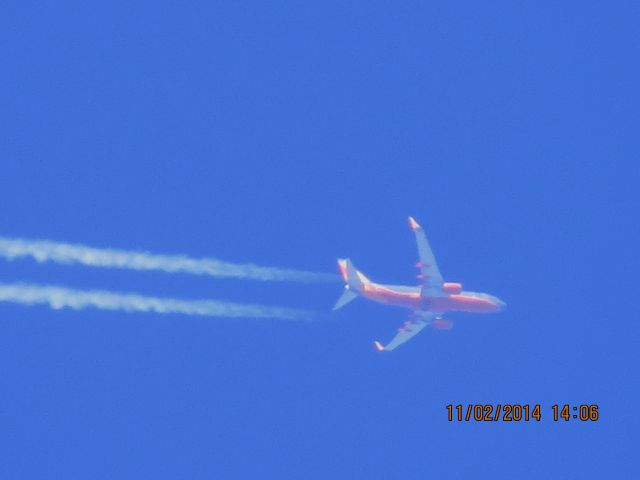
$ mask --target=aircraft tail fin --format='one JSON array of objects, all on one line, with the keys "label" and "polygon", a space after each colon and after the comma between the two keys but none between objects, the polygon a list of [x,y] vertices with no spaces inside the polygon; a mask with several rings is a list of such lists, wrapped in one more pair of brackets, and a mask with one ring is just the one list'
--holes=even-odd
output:
[{"label": "aircraft tail fin", "polygon": [[368,278],[366,277],[354,267],[350,259],[339,259],[337,260],[339,270],[342,277],[345,282],[345,290],[333,308],[333,310],[337,310],[353,300],[358,296],[358,292],[362,290],[365,284],[370,282]]}]

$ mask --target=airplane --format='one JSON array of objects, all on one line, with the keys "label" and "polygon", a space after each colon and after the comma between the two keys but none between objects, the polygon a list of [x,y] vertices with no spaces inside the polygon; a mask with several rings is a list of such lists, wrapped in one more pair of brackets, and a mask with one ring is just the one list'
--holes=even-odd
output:
[{"label": "airplane", "polygon": [[413,311],[409,318],[398,331],[396,335],[388,344],[384,345],[378,341],[374,341],[375,349],[380,352],[393,350],[410,339],[427,326],[442,330],[450,330],[453,326],[452,320],[442,318],[443,313],[455,311],[482,313],[491,313],[505,310],[506,304],[495,296],[484,293],[464,291],[461,283],[444,282],[423,229],[414,218],[408,217],[409,225],[416,237],[419,259],[415,266],[421,271],[417,276],[420,286],[407,286],[389,285],[374,283],[354,267],[350,259],[337,259],[338,269],[345,283],[345,290],[333,308],[335,311],[360,296],[379,303],[406,308]]}]

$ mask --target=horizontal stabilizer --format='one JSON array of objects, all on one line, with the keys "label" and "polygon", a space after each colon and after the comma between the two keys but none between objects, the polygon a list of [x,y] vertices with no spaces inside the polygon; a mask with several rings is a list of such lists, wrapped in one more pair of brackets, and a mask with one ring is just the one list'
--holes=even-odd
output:
[{"label": "horizontal stabilizer", "polygon": [[350,302],[356,298],[358,294],[350,289],[349,286],[346,286],[342,295],[338,300],[332,310],[337,310]]},{"label": "horizontal stabilizer", "polygon": [[334,311],[342,307],[357,297],[359,292],[370,282],[363,274],[356,269],[348,258],[346,259],[338,259],[337,263],[340,273],[346,284],[342,295],[333,308]]}]

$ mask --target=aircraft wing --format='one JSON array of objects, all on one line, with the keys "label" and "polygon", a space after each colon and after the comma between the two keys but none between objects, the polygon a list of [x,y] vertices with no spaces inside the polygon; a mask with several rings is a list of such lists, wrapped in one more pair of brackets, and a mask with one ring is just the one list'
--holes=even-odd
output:
[{"label": "aircraft wing", "polygon": [[429,312],[416,311],[410,319],[405,322],[396,335],[386,346],[377,341],[374,342],[375,347],[379,352],[384,351],[390,351],[409,340],[432,322],[436,318],[437,314]]},{"label": "aircraft wing", "polygon": [[416,265],[420,270],[418,277],[421,281],[422,286],[421,295],[425,297],[439,296],[443,295],[442,287],[443,281],[434,256],[427,239],[424,231],[420,225],[411,217],[409,217],[409,226],[414,231],[416,238],[419,257],[419,261]]}]

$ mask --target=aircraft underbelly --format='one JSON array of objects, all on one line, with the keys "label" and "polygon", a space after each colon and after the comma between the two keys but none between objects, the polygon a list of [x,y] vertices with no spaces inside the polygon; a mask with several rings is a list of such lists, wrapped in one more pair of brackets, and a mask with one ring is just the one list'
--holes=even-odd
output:
[{"label": "aircraft underbelly", "polygon": [[408,287],[404,290],[399,290],[406,287],[397,287],[370,283],[363,288],[360,292],[363,296],[369,299],[383,304],[401,307],[414,310],[427,311],[438,313],[443,313],[451,311],[471,312],[475,312],[479,313],[496,311],[496,306],[491,302],[483,298],[461,294],[452,294],[444,296],[422,297],[420,292]]},{"label": "aircraft underbelly", "polygon": [[421,309],[422,305],[422,300],[419,295],[388,291],[379,291],[363,292],[363,296],[369,299],[383,304],[402,307],[417,310]]},{"label": "aircraft underbelly", "polygon": [[496,311],[496,307],[490,302],[483,299],[461,295],[452,295],[445,299],[448,303],[448,307],[447,310],[452,311],[458,311],[476,313],[491,312]]}]

